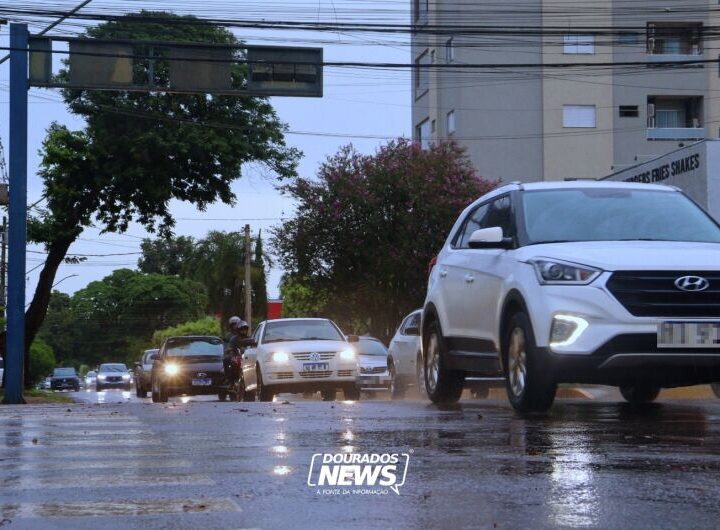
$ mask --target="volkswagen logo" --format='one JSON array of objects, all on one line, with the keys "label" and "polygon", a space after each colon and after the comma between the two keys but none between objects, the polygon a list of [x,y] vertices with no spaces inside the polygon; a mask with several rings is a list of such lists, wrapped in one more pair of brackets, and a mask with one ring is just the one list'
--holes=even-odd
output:
[{"label": "volkswagen logo", "polygon": [[309,358],[310,360],[315,362],[320,361],[320,354],[317,352],[311,352]]},{"label": "volkswagen logo", "polygon": [[708,279],[698,276],[687,275],[689,276],[685,276],[677,278],[674,283],[677,288],[684,291],[697,292],[703,291],[709,288],[710,285]]}]

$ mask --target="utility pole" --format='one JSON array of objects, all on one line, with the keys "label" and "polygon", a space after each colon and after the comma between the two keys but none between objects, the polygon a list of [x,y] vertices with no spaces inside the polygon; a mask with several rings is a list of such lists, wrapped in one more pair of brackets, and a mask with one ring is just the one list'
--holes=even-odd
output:
[{"label": "utility pole", "polygon": [[12,23],[10,27],[10,109],[9,178],[10,202],[8,211],[9,219],[9,230],[8,289],[5,376],[6,384],[3,402],[7,404],[24,404],[23,394],[25,338],[25,295],[27,208],[27,165],[28,121],[27,117],[28,99],[28,29],[27,24]]},{"label": "utility pole", "polygon": [[0,243],[0,313],[0,317],[5,318],[6,298],[6,257],[7,235],[7,218],[3,215],[2,226],[2,231]]},{"label": "utility pole", "polygon": [[250,328],[250,333],[252,330],[252,309],[251,305],[252,301],[251,274],[251,238],[250,225],[246,223],[245,228],[245,297],[245,320]]}]

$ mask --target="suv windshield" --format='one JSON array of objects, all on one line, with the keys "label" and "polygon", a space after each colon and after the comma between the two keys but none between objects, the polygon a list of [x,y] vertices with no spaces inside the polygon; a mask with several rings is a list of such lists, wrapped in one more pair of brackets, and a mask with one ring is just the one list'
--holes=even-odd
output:
[{"label": "suv windshield", "polygon": [[326,320],[299,320],[297,321],[286,321],[270,322],[266,325],[263,342],[264,343],[306,340],[327,340],[344,341],[344,338],[336,327],[330,322]]},{"label": "suv windshield", "polygon": [[380,341],[371,339],[365,339],[361,338],[358,343],[356,347],[358,353],[362,355],[366,355],[387,356],[387,349]]},{"label": "suv windshield", "polygon": [[167,344],[166,355],[170,357],[191,356],[201,356],[222,357],[224,351],[222,341],[218,338],[196,339],[183,339],[170,339]]},{"label": "suv windshield", "polygon": [[57,377],[61,377],[72,376],[76,375],[75,370],[74,368],[57,368],[53,370],[53,375]]},{"label": "suv windshield", "polygon": [[102,364],[99,368],[99,372],[124,372],[128,371],[126,365],[117,363],[118,364]]},{"label": "suv windshield", "polygon": [[611,188],[596,188],[592,189],[576,189],[529,191],[523,193],[524,222],[530,245],[551,242],[646,240],[703,242],[720,243],[720,227],[703,211],[685,196],[678,192]]}]

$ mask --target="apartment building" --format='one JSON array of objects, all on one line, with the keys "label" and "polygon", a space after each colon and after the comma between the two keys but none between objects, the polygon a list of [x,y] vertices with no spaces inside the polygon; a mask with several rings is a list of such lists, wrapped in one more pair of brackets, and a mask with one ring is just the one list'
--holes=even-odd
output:
[{"label": "apartment building", "polygon": [[[413,74],[412,115],[415,139],[423,144],[452,137],[465,146],[475,166],[483,177],[525,181],[601,177],[655,158],[695,142],[720,136],[720,70],[717,63],[667,67],[667,61],[720,60],[720,49],[713,36],[718,25],[717,0],[666,0],[600,0],[590,3],[573,0],[506,0],[502,3],[479,0],[412,0],[412,18],[417,29],[412,38],[413,61],[419,66]],[[502,68],[465,69],[462,64],[509,65]],[[637,63],[641,65],[605,67],[606,63]],[[579,63],[592,66],[560,68],[556,65]],[[435,62],[439,68],[422,68]]]}]

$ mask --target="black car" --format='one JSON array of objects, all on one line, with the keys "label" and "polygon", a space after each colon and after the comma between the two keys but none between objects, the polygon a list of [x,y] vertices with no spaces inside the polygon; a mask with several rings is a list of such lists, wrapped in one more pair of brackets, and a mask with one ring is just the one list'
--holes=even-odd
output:
[{"label": "black car", "polygon": [[217,394],[221,401],[227,397],[227,387],[224,375],[222,359],[224,351],[224,345],[220,338],[212,336],[186,336],[184,337],[171,337],[165,340],[158,353],[154,355],[151,377],[151,389],[153,402],[166,402],[168,397],[180,395],[208,395]]},{"label": "black car", "polygon": [[70,367],[68,368],[55,368],[50,378],[50,390],[69,390],[80,391],[80,380],[74,368]]},{"label": "black car", "polygon": [[121,388],[129,391],[133,382],[132,375],[125,364],[121,363],[106,363],[101,364],[97,372],[96,381],[96,391],[100,391],[107,388]]}]

